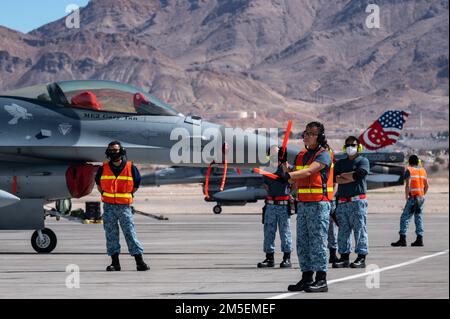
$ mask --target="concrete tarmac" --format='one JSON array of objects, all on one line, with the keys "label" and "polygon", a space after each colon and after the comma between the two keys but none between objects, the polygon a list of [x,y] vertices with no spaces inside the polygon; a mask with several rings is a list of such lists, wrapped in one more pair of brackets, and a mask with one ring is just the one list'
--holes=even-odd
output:
[{"label": "concrete tarmac", "polygon": [[[390,247],[390,243],[398,239],[399,216],[404,202],[400,196],[396,204],[384,205],[384,195],[393,195],[388,192],[369,194],[369,211],[368,220],[370,251],[367,262],[370,267],[366,269],[328,269],[329,292],[320,294],[288,293],[287,286],[297,282],[301,277],[295,250],[292,255],[293,269],[279,269],[282,256],[278,234],[276,241],[276,267],[272,269],[257,269],[256,264],[263,259],[262,244],[263,237],[260,211],[262,203],[252,204],[242,207],[223,207],[222,215],[214,215],[211,211],[213,204],[203,202],[199,186],[170,187],[144,189],[137,198],[135,208],[149,213],[165,215],[170,220],[162,221],[139,214],[135,214],[138,236],[145,249],[145,260],[152,266],[149,272],[136,272],[133,258],[127,254],[127,248],[122,234],[121,272],[106,272],[105,268],[111,261],[105,253],[104,229],[100,224],[85,225],[75,220],[49,218],[46,225],[58,235],[58,245],[52,254],[36,254],[30,244],[31,231],[0,231],[0,298],[212,298],[216,299],[239,298],[271,298],[292,299],[315,298],[449,298],[449,235],[448,190],[429,195],[430,208],[425,217],[425,247]],[[76,284],[72,273],[65,271],[69,264],[79,268],[79,288],[67,288],[66,283]],[[86,199],[74,201],[74,208],[83,207],[85,200],[98,200],[96,193]],[[414,224],[412,220],[408,237],[408,245],[415,239]],[[296,214],[292,218],[293,240],[295,245]],[[357,258],[353,253],[351,259]]]}]

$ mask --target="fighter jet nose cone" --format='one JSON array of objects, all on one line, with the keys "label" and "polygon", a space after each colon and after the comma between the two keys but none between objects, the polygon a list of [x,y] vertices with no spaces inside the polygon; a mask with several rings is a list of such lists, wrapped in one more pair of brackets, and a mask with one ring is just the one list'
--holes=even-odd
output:
[{"label": "fighter jet nose cone", "polygon": [[0,190],[0,207],[4,207],[10,205],[11,205],[20,201],[20,198],[17,197],[7,192]]}]

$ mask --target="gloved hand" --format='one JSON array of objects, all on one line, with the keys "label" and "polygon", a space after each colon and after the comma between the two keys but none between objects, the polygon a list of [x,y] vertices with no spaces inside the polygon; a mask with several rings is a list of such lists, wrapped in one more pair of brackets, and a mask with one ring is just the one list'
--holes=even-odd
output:
[{"label": "gloved hand", "polygon": [[287,150],[283,155],[283,151],[281,147],[278,152],[278,159],[282,164],[286,162],[287,162]]},{"label": "gloved hand", "polygon": [[287,182],[288,182],[290,178],[291,180],[291,177],[289,173],[287,172],[281,172],[276,174],[278,178],[277,179],[278,181]]}]

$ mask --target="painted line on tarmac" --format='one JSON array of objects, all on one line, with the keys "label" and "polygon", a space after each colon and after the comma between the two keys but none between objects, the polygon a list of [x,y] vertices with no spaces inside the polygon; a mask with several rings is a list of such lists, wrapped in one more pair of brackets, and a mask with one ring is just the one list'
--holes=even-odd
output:
[{"label": "painted line on tarmac", "polygon": [[[333,284],[339,282],[355,279],[371,275],[385,271],[394,269],[406,266],[423,261],[424,260],[442,255],[446,254],[450,251],[448,249],[437,253],[430,255],[423,256],[406,262],[378,269],[360,274],[349,276],[328,281],[327,284]],[[265,299],[284,299],[298,294],[301,292],[294,292],[292,293],[286,293],[267,298]]]}]

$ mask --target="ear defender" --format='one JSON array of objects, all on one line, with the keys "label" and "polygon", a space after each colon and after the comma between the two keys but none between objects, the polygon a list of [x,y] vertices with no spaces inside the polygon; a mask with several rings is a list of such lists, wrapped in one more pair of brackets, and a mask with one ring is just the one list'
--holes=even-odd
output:
[{"label": "ear defender", "polygon": [[318,139],[317,140],[319,144],[323,144],[326,139],[326,137],[324,133],[322,132],[320,132],[318,136]]},{"label": "ear defender", "polygon": [[322,132],[320,135],[319,133],[319,142],[322,144],[325,140],[325,136]]},{"label": "ear defender", "polygon": [[362,144],[359,144],[358,147],[358,151],[360,154],[363,150],[363,148]]},{"label": "ear defender", "polygon": [[[418,159],[418,166],[422,166],[422,160],[420,159]],[[411,166],[411,164],[408,158],[407,163],[407,164]]]}]

